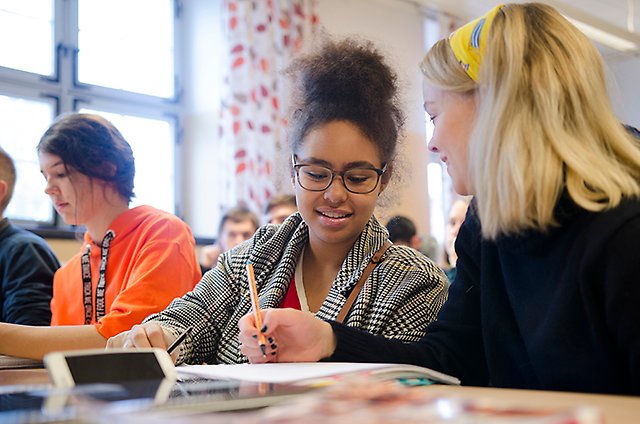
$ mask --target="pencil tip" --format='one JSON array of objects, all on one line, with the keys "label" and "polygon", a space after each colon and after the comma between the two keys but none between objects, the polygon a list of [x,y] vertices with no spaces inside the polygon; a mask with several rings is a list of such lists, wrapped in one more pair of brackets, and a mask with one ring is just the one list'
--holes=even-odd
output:
[{"label": "pencil tip", "polygon": [[263,357],[266,357],[266,348],[264,344],[260,344],[260,349]]}]

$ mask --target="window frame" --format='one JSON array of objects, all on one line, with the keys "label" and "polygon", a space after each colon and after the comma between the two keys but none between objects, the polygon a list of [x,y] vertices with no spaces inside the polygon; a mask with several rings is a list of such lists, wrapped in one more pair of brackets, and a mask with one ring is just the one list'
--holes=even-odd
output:
[{"label": "window frame", "polygon": [[[174,213],[179,216],[182,211],[183,198],[182,139],[182,123],[183,91],[181,66],[183,50],[182,0],[173,0],[174,14],[174,96],[170,98],[159,97],[116,89],[86,84],[78,82],[78,0],[54,0],[54,14],[53,36],[54,61],[51,75],[42,75],[31,72],[0,66],[0,95],[39,101],[46,99],[54,104],[52,120],[61,113],[76,111],[86,108],[150,119],[157,119],[167,121],[174,132],[173,156],[174,160]],[[38,221],[12,220],[19,225],[40,233],[61,238],[75,238],[78,229],[63,223],[60,216],[53,210],[53,222],[44,224]]]}]

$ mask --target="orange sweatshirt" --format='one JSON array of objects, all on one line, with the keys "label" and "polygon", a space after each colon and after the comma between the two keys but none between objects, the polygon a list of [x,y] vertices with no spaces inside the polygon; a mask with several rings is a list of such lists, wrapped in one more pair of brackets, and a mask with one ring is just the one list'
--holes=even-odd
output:
[{"label": "orange sweatshirt", "polygon": [[195,241],[190,229],[185,223],[175,216],[148,206],[139,206],[123,213],[114,220],[109,228],[116,234],[109,247],[106,270],[105,316],[95,323],[95,300],[101,256],[101,246],[94,243],[85,233],[85,244],[79,253],[75,255],[55,273],[51,305],[52,315],[51,325],[84,325],[84,308],[81,257],[87,245],[91,246],[90,258],[92,287],[92,321],[101,335],[107,338],[129,329],[151,314],[161,311],[176,297],[180,297],[192,289],[200,279],[201,274],[195,253]]}]

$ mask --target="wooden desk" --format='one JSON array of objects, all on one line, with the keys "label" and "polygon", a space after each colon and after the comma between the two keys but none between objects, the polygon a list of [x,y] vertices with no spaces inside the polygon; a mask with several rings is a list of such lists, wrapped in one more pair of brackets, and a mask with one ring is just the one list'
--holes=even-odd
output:
[{"label": "wooden desk", "polygon": [[[432,393],[448,397],[471,398],[491,401],[495,404],[513,407],[543,407],[551,409],[568,409],[580,406],[588,406],[597,408],[603,415],[605,424],[635,424],[640,423],[640,397],[543,391],[450,386],[434,385],[422,389]],[[17,369],[15,370],[0,370],[0,385],[33,384],[41,385],[50,382],[45,369]],[[259,411],[253,411],[246,413],[225,413],[220,415],[234,421],[238,418],[240,422],[267,422]],[[181,417],[179,421],[192,424],[210,422],[212,417],[210,414]],[[175,416],[163,417],[154,417],[154,424],[167,423],[175,424]]]},{"label": "wooden desk", "polygon": [[51,383],[46,369],[40,368],[38,369],[10,369],[0,370],[0,386],[29,384],[42,385]]},{"label": "wooden desk", "polygon": [[640,397],[560,392],[527,390],[505,389],[474,387],[462,387],[436,385],[428,387],[428,391],[448,396],[482,399],[483,398],[495,400],[504,405],[512,404],[523,407],[543,406],[551,408],[564,409],[585,405],[598,408],[605,419],[605,424],[635,424],[640,423]]}]

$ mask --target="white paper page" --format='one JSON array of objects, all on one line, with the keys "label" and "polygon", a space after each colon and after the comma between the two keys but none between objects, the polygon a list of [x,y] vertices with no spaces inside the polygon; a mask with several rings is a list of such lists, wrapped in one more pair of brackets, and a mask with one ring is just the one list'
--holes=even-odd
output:
[{"label": "white paper page", "polygon": [[381,369],[389,367],[391,364],[351,363],[340,363],[321,362],[317,363],[278,363],[256,364],[242,364],[196,365],[178,366],[177,370],[180,377],[198,376],[215,379],[235,379],[253,382],[282,383],[290,383],[330,377],[337,375],[355,372]]}]

